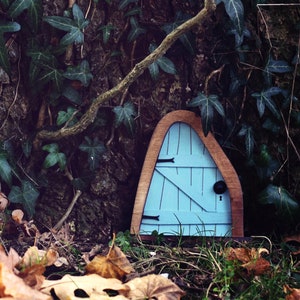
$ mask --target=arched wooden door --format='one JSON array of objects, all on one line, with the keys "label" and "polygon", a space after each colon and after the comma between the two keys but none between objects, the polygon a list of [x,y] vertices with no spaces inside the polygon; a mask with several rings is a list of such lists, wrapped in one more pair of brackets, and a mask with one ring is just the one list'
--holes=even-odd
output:
[{"label": "arched wooden door", "polygon": [[164,117],[159,123],[152,137],[145,160],[138,188],[131,226],[131,233],[150,234],[155,230],[166,235],[173,235],[178,234],[188,236],[196,235],[203,236],[243,236],[243,208],[241,187],[237,176],[231,164],[212,135],[204,136],[201,126],[201,120],[194,113],[186,111],[175,111]]}]

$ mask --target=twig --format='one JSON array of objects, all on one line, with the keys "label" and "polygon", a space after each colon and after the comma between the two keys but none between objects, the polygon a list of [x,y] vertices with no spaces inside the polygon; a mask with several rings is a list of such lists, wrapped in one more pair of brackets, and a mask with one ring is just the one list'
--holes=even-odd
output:
[{"label": "twig", "polygon": [[82,192],[83,191],[77,190],[76,191],[71,203],[70,204],[62,218],[58,221],[56,225],[53,227],[54,231],[58,231],[63,225],[63,224],[65,221],[69,216],[73,209],[73,208],[77,201],[80,196],[81,196]]},{"label": "twig", "polygon": [[88,126],[94,122],[99,108],[102,103],[118,95],[126,90],[147,68],[151,64],[166,53],[166,52],[179,37],[196,25],[200,25],[207,18],[210,13],[215,10],[216,6],[213,0],[206,0],[204,8],[195,16],[179,26],[175,30],[168,34],[158,47],[142,61],[136,64],[123,80],[113,88],[103,93],[94,100],[88,109],[77,123],[71,127],[66,128],[62,128],[56,131],[49,131],[43,130],[37,133],[37,139],[52,140],[58,140],[64,137],[72,136],[83,132]]},{"label": "twig", "polygon": [[[79,198],[81,196],[82,192],[81,190],[76,190],[75,194],[69,206],[66,211],[62,217],[53,228],[54,231],[58,231],[63,225],[63,224],[69,216],[72,211],[74,206]],[[66,176],[71,182],[73,179],[73,177],[69,170],[66,167],[65,172]]]}]

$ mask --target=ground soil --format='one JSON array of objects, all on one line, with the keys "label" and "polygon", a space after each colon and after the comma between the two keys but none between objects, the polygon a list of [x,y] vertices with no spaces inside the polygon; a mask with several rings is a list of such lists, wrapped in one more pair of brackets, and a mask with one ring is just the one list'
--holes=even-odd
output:
[{"label": "ground soil", "polygon": [[[190,54],[178,40],[165,55],[176,65],[177,75],[172,75],[161,72],[157,81],[152,80],[147,70],[122,96],[103,104],[99,111],[106,116],[107,123],[96,130],[91,125],[83,134],[60,141],[61,145],[67,152],[72,153],[70,171],[77,177],[87,166],[87,159],[81,151],[71,151],[77,147],[87,133],[92,138],[97,137],[106,144],[107,150],[101,161],[101,165],[87,190],[83,191],[66,222],[74,241],[82,245],[82,249],[91,245],[106,243],[111,237],[113,232],[129,230],[136,190],[146,151],[153,131],[157,123],[166,113],[178,109],[187,109],[186,103],[204,89],[205,81],[211,73],[219,67],[218,62],[220,58],[210,55],[222,45],[235,43],[233,37],[226,36],[225,31],[221,24],[226,15],[223,5],[219,5],[215,14],[209,17],[202,26],[196,27],[192,31],[195,38],[194,55]],[[90,85],[82,90],[84,100],[87,108],[94,98],[113,87],[125,77],[135,64],[149,54],[148,49],[149,43],[155,41],[158,45],[165,35],[161,29],[162,25],[173,22],[176,12],[180,11],[191,16],[195,15],[203,6],[202,1],[161,0],[147,1],[137,1],[141,10],[140,25],[147,28],[147,33],[133,42],[128,42],[127,37],[130,30],[129,18],[124,16],[124,12],[118,9],[118,1],[92,1],[78,0],[77,3],[91,22],[85,31],[85,38],[83,46],[74,46],[72,50],[71,63],[76,64],[83,59],[88,59],[93,79]],[[26,73],[22,62],[26,54],[19,51],[23,38],[17,35],[10,46],[10,55],[12,70],[10,78],[0,73],[1,82],[0,89],[0,117],[1,123],[0,140],[9,140],[18,148],[24,141],[38,130],[39,114],[43,99],[38,99],[31,96],[25,83]],[[56,169],[45,170],[48,184],[41,188],[34,218],[34,223],[41,233],[49,231],[63,216],[74,196],[74,190],[67,177]],[[111,108],[129,100],[137,107],[136,133],[132,138],[124,127],[114,129]],[[43,0],[44,16],[62,15],[68,4],[65,0]],[[212,93],[220,94],[224,106],[228,105],[222,94],[222,90],[227,81],[225,74],[220,77],[211,76],[209,88],[213,86]],[[27,162],[24,171],[40,168],[46,153],[40,150],[35,153],[33,160]],[[104,44],[99,27],[108,23],[113,24],[115,28],[107,44]],[[49,104],[43,126],[50,126],[50,119],[58,112]],[[228,155],[239,170],[240,156],[229,151]],[[25,162],[22,153],[18,153],[20,162]],[[113,51],[118,51],[121,55],[113,56]],[[48,32],[51,39],[51,30],[47,27]],[[12,240],[12,235],[8,233],[8,237]]]}]

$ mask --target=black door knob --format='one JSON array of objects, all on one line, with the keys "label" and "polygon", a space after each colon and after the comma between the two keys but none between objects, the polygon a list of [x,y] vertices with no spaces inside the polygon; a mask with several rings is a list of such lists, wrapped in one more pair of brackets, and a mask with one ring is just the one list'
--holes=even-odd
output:
[{"label": "black door knob", "polygon": [[213,189],[216,194],[222,194],[226,192],[227,188],[226,184],[223,180],[219,180],[221,181],[218,181],[214,184]]}]

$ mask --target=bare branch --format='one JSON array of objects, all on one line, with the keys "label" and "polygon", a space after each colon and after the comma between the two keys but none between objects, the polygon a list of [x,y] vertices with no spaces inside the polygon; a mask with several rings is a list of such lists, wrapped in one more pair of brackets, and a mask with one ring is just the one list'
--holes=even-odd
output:
[{"label": "bare branch", "polygon": [[100,105],[106,101],[120,94],[128,88],[151,64],[166,53],[166,52],[177,39],[196,25],[201,25],[211,12],[215,10],[215,4],[213,0],[206,0],[204,8],[195,16],[179,26],[175,30],[168,34],[158,47],[150,54],[140,62],[136,64],[132,70],[128,74],[120,83],[110,90],[105,92],[96,98],[81,118],[77,124],[67,128],[62,128],[56,131],[49,131],[43,130],[37,133],[37,139],[52,140],[58,140],[62,138],[78,134],[84,131],[95,119]]}]

